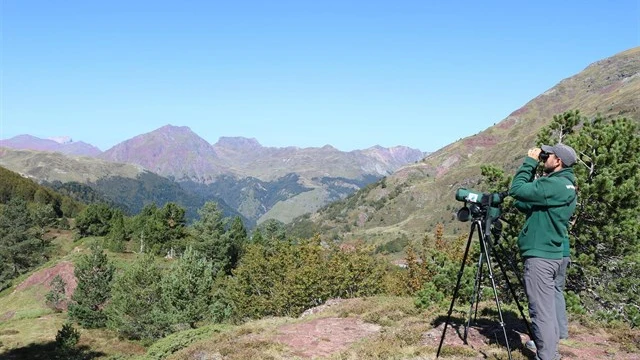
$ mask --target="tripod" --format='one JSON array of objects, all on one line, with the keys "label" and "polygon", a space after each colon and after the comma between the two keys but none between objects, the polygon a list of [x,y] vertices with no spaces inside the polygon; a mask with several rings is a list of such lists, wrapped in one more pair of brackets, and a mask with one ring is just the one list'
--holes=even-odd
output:
[{"label": "tripod", "polygon": [[[500,322],[510,360],[512,359],[510,347],[499,300],[492,266],[490,252],[492,244],[490,234],[491,224],[496,220],[485,213],[483,217],[479,216],[474,217],[471,226],[470,232],[465,249],[460,269],[458,273],[456,284],[448,312],[447,317],[437,352],[436,358],[439,357],[455,301],[457,297],[465,265],[474,233],[477,231],[480,247],[480,253],[475,277],[474,292],[471,299],[471,303],[465,328],[463,341],[467,345],[467,335],[471,320],[471,313],[475,304],[475,314],[477,317],[477,309],[480,293],[483,263],[487,265],[488,272],[491,282]],[[532,332],[529,323],[524,315],[522,306],[519,302],[506,273],[504,267],[497,257],[496,261],[506,281],[507,286],[517,305],[531,338]],[[513,270],[524,289],[523,281],[517,275],[515,267],[510,263],[512,269]],[[501,250],[506,259],[506,252],[502,244],[498,243]]]}]

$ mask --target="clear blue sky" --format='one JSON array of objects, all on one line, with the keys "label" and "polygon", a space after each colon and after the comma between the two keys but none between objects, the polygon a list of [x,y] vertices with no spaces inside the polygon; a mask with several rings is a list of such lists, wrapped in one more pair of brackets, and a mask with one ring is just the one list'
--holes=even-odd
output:
[{"label": "clear blue sky", "polygon": [[596,61],[640,45],[640,0],[592,1],[372,1],[323,0],[319,1],[157,1],[70,1],[0,0],[2,28],[0,140],[26,133],[43,138],[67,135],[105,150],[123,141],[166,125],[187,126],[211,144],[223,135],[255,138],[264,146],[320,147],[328,143],[344,151],[378,146],[404,145],[430,152],[495,124],[538,95]]}]

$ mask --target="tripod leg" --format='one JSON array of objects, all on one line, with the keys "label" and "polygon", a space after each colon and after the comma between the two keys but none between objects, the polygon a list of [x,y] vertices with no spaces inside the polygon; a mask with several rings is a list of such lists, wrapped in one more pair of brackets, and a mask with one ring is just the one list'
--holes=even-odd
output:
[{"label": "tripod leg", "polygon": [[465,264],[469,251],[470,246],[476,223],[474,222],[471,227],[470,233],[467,242],[460,269],[457,276],[457,280],[453,295],[451,301],[441,338],[439,344],[436,357],[437,358],[439,357],[443,343],[446,333],[447,328],[450,321],[451,315],[456,298],[458,294],[460,284],[462,275],[464,270]]},{"label": "tripod leg", "polygon": [[474,318],[474,322],[478,321],[477,320],[478,306],[482,295],[481,291],[483,278],[482,274],[482,265],[481,263],[480,271],[481,271],[479,279],[478,287],[477,291],[475,307]]},{"label": "tripod leg", "polygon": [[484,232],[480,228],[481,238],[481,250],[487,255],[486,259],[489,276],[491,281],[496,304],[498,311],[500,323],[503,332],[508,353],[508,357],[510,360],[512,359],[510,347],[506,330],[499,299],[497,291],[491,263],[489,256],[489,249],[487,244],[488,240]]},{"label": "tripod leg", "polygon": [[499,248],[504,258],[507,259],[508,264],[509,264],[511,269],[518,280],[520,284],[523,289],[525,288],[523,280],[521,275],[514,265],[515,261],[513,259],[506,250],[502,244],[503,243],[498,243]]},{"label": "tripod leg", "polygon": [[[527,319],[524,313],[523,308],[519,301],[515,292],[512,287],[503,265],[498,258],[497,262],[502,273],[506,281],[507,286],[513,298],[516,303],[521,316],[527,328],[528,333],[531,339],[533,339],[533,332],[531,328],[530,323]],[[509,263],[511,266],[512,270],[524,289],[524,285],[522,280],[514,267],[513,263]],[[506,258],[505,250],[501,243],[499,247],[504,257]]]},{"label": "tripod leg", "polygon": [[470,302],[470,306],[467,319],[467,323],[464,330],[464,336],[463,341],[466,345],[467,343],[468,328],[470,327],[471,319],[471,314],[473,310],[474,306],[474,301],[475,303],[476,313],[476,317],[474,317],[474,322],[477,317],[477,310],[480,294],[479,294],[481,286],[482,276],[483,257],[483,253],[481,251],[480,253],[476,273],[475,281],[474,286],[474,291],[471,298]]}]

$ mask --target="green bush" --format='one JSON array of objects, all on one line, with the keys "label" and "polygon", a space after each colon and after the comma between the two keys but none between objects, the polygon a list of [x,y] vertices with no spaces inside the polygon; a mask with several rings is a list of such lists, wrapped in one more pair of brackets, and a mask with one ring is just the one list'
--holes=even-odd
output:
[{"label": "green bush", "polygon": [[154,343],[147,351],[144,360],[158,360],[163,359],[197,341],[208,338],[214,333],[220,332],[224,327],[221,325],[213,325],[184,331],[170,335]]},{"label": "green bush", "polygon": [[53,279],[50,284],[51,289],[45,296],[47,306],[53,310],[57,312],[61,312],[63,303],[66,299],[65,288],[66,284],[60,275],[58,273]]},{"label": "green bush", "polygon": [[435,284],[430,282],[424,285],[423,289],[418,292],[414,301],[417,308],[422,309],[426,309],[432,306],[440,303],[444,300],[445,296],[443,293],[436,288]]},{"label": "green bush", "polygon": [[404,250],[409,243],[409,239],[404,235],[400,236],[402,237],[397,238],[386,243],[378,246],[375,251],[377,253],[398,253]]},{"label": "green bush", "polygon": [[585,314],[586,311],[581,302],[579,295],[572,291],[567,291],[569,292],[565,292],[565,296],[566,308],[569,313],[578,314]]},{"label": "green bush", "polygon": [[640,309],[638,309],[638,307],[631,305],[626,305],[623,310],[629,323],[630,323],[632,327],[640,327]]},{"label": "green bush", "polygon": [[65,323],[61,329],[57,332],[55,340],[56,354],[58,359],[72,360],[73,359],[81,359],[81,351],[76,347],[80,338],[80,334],[77,329],[75,329],[71,323]]}]

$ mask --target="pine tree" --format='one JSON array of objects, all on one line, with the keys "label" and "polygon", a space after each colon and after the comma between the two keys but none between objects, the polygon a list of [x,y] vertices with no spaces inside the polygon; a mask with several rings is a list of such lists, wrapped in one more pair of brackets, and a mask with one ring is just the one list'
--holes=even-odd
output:
[{"label": "pine tree", "polygon": [[574,260],[575,266],[571,267],[575,275],[568,278],[568,288],[580,291],[593,302],[587,307],[604,309],[640,326],[640,294],[637,290],[640,286],[640,267],[638,263],[640,256],[640,158],[640,137],[636,124],[625,118],[618,119],[608,122],[601,118],[597,118],[592,121],[587,121],[578,135],[571,143],[581,152],[581,163],[575,167],[578,178],[578,202],[575,219],[570,231],[573,239]]},{"label": "pine tree", "polygon": [[208,311],[212,301],[211,291],[213,284],[213,268],[211,263],[190,247],[189,246],[185,252],[179,260],[173,263],[167,275],[162,278],[162,287],[163,305],[166,312],[173,315],[172,322],[178,324],[187,324],[194,329],[197,322],[202,320],[208,317]]},{"label": "pine tree", "polygon": [[73,327],[72,323],[65,323],[59,331],[57,332],[55,340],[55,359],[66,360],[82,359],[83,357],[82,350],[77,347],[80,337],[79,331]]},{"label": "pine tree", "polygon": [[230,248],[228,253],[229,259],[229,268],[224,270],[230,275],[231,270],[235,268],[240,260],[244,246],[246,245],[248,236],[247,231],[240,217],[235,217],[232,223],[230,228],[225,235],[228,237],[230,244]]},{"label": "pine tree", "polygon": [[272,244],[278,242],[287,240],[284,223],[278,220],[274,219],[268,219],[259,225],[264,239],[268,244]]},{"label": "pine tree", "polygon": [[160,218],[164,236],[160,248],[160,253],[165,253],[168,251],[182,250],[186,247],[185,240],[187,236],[186,225],[185,209],[173,202],[169,202],[164,205],[162,209],[157,213]]},{"label": "pine tree", "polygon": [[163,275],[160,268],[151,254],[143,254],[114,281],[111,300],[107,305],[105,311],[108,317],[108,327],[115,330],[122,336],[129,339],[152,341],[164,337],[171,332],[171,324],[176,322],[172,314],[165,312],[163,306],[162,281]]},{"label": "pine tree", "polygon": [[52,280],[50,284],[51,290],[45,295],[46,303],[50,308],[57,312],[61,312],[63,303],[67,300],[66,296],[66,292],[65,288],[66,284],[60,275],[56,275]]},{"label": "pine tree", "polygon": [[229,273],[231,268],[236,264],[232,264],[233,260],[237,260],[237,250],[233,246],[232,239],[225,234],[225,221],[220,210],[215,202],[207,202],[197,211],[201,218],[193,224],[194,249],[200,253],[213,263],[214,274],[223,273]]},{"label": "pine tree", "polygon": [[124,214],[119,210],[115,210],[111,219],[111,222],[109,234],[107,236],[107,248],[112,251],[117,252],[123,252],[125,248],[125,243],[127,239],[127,235],[125,226],[124,221]]},{"label": "pine tree", "polygon": [[40,232],[33,228],[34,224],[29,214],[26,201],[21,198],[13,197],[4,207],[0,209],[0,289],[3,289],[10,285],[9,281],[17,276],[26,272],[35,266],[43,262],[47,253],[47,249],[46,244],[42,238]]},{"label": "pine tree", "polygon": [[33,207],[33,215],[32,215],[34,223],[40,228],[40,232],[44,234],[44,228],[55,224],[57,220],[57,216],[55,211],[53,205],[49,204],[38,204]]},{"label": "pine tree", "polygon": [[266,242],[263,235],[262,234],[262,230],[261,232],[260,228],[256,228],[253,232],[251,238],[251,243],[256,244],[262,245],[266,245]]},{"label": "pine tree", "polygon": [[163,208],[159,208],[154,204],[147,205],[142,210],[133,220],[131,237],[138,245],[139,252],[149,253],[159,255],[164,255],[170,252],[178,252],[185,248],[187,235],[186,226],[185,209],[174,203],[167,203]]},{"label": "pine tree", "polygon": [[110,229],[110,223],[112,215],[112,210],[106,203],[94,203],[85,208],[76,219],[76,230],[78,231],[78,235],[82,237],[91,236],[104,236],[108,234]]},{"label": "pine tree", "polygon": [[69,305],[69,317],[77,322],[85,328],[99,328],[105,326],[106,316],[103,311],[103,308],[110,298],[111,292],[111,283],[115,268],[108,260],[107,256],[99,246],[95,244],[91,246],[91,253],[81,257],[75,267],[74,274],[77,280],[77,286],[72,296],[72,301]]}]

